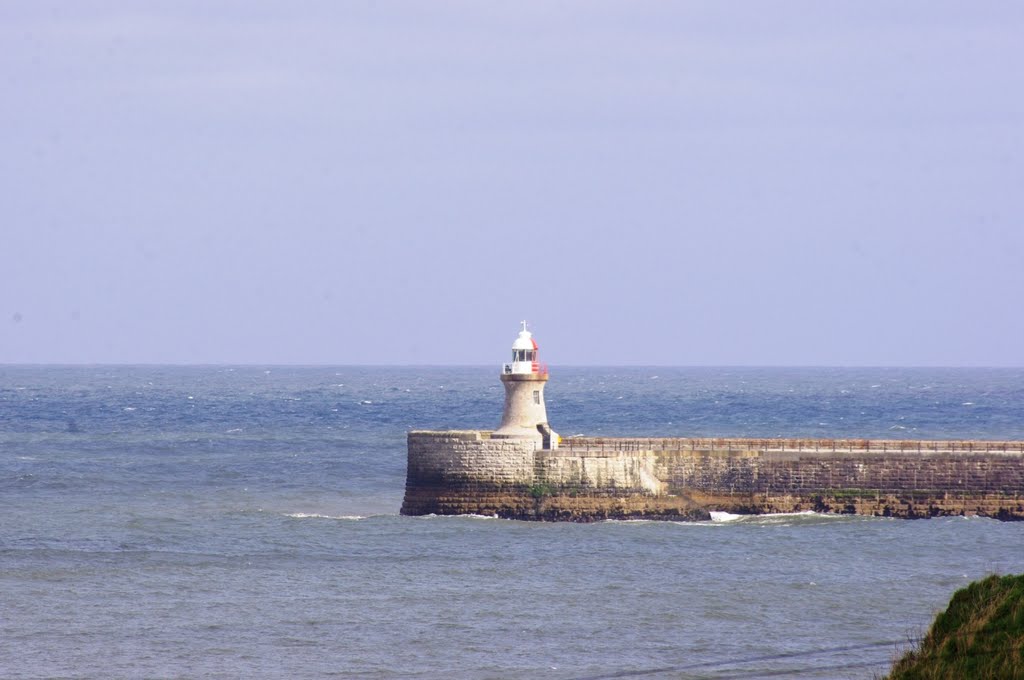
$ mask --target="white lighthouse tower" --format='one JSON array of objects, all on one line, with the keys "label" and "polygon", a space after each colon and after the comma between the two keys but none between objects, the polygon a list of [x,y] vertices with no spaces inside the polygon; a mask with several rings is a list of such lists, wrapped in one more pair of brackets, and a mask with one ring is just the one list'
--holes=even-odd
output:
[{"label": "white lighthouse tower", "polygon": [[544,386],[548,379],[547,367],[539,362],[538,346],[523,320],[522,328],[512,346],[513,353],[512,362],[503,365],[501,379],[505,388],[505,399],[502,420],[498,429],[492,433],[492,437],[503,438],[523,438],[536,439],[546,449],[557,448],[559,437],[548,425],[544,398]]}]

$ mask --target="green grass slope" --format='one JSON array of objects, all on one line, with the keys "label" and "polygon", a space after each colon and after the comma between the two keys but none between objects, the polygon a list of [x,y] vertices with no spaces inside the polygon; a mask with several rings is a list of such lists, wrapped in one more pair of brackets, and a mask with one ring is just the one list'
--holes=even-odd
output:
[{"label": "green grass slope", "polygon": [[946,611],[938,615],[931,628],[918,647],[896,662],[887,680],[988,679],[1024,680],[1024,575],[992,576],[972,583],[954,594]]}]

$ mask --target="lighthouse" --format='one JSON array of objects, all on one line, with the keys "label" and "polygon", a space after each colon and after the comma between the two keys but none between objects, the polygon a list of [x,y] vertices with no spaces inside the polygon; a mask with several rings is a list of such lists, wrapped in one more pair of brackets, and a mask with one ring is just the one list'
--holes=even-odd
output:
[{"label": "lighthouse", "polygon": [[522,328],[512,346],[512,362],[503,364],[501,376],[505,389],[505,399],[502,419],[499,428],[492,433],[492,437],[505,438],[536,439],[545,450],[557,448],[559,437],[548,425],[544,397],[544,386],[548,379],[547,366],[540,363],[537,343],[527,328],[527,321],[522,321]]}]

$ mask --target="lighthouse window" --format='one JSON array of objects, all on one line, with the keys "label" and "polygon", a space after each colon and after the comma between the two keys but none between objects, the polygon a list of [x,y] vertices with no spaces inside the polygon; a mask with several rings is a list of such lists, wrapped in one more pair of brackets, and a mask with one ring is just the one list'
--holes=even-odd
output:
[{"label": "lighthouse window", "polygon": [[538,405],[540,404],[540,392],[535,390],[534,392],[533,390],[533,395],[534,403]]}]

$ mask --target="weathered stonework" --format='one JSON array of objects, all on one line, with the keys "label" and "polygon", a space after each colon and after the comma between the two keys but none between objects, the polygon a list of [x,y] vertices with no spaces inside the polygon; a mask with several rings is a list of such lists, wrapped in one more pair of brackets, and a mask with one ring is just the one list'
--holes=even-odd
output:
[{"label": "weathered stonework", "polygon": [[403,514],[481,514],[520,519],[586,521],[609,518],[702,519],[715,510],[737,513],[765,513],[809,510],[912,518],[942,515],[978,515],[1008,519],[1024,519],[1024,442],[734,439],[652,439],[568,438],[557,451],[540,449],[536,440],[498,439],[483,431],[410,432],[408,436],[408,472]]}]

